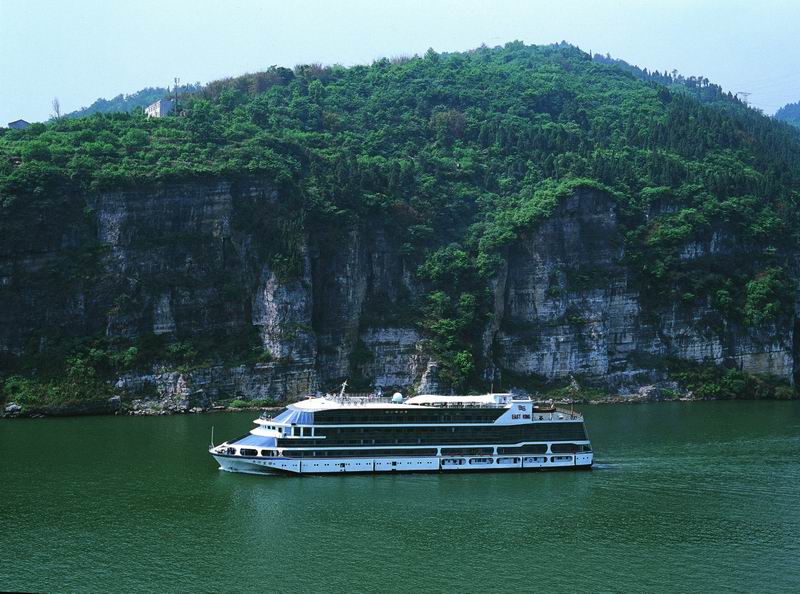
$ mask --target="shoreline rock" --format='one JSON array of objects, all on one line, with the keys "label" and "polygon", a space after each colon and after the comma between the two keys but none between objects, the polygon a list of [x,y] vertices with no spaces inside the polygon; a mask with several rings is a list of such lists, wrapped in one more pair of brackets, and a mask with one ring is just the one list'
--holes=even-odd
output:
[{"label": "shoreline rock", "polygon": [[28,407],[13,401],[3,404],[0,414],[0,419],[96,416],[162,416],[184,414],[196,414],[226,412],[263,411],[275,411],[282,410],[283,406],[235,406],[200,398],[167,398],[135,399],[131,401],[124,401],[118,394],[105,400],[92,400],[81,402],[75,402],[54,406],[32,406]]},{"label": "shoreline rock", "polygon": [[93,400],[78,402],[73,402],[58,406],[39,406],[25,407],[15,402],[6,403],[2,418],[33,418],[56,417],[67,417],[109,415],[117,415],[123,406],[118,395],[105,400]]}]

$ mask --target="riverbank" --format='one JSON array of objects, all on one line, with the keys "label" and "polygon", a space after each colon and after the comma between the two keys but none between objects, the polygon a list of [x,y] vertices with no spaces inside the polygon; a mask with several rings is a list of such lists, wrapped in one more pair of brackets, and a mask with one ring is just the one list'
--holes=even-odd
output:
[{"label": "riverbank", "polygon": [[124,403],[116,396],[105,400],[67,403],[54,406],[24,406],[14,402],[4,404],[0,418],[38,418],[92,416],[164,416],[253,411],[280,411],[284,406],[276,406],[274,401],[234,401],[230,403],[217,403],[207,406],[190,406],[172,402],[166,403],[162,401],[136,401]]},{"label": "riverbank", "polygon": [[[26,406],[13,402],[5,403],[0,418],[35,418],[113,415],[136,416],[159,416],[203,414],[252,411],[278,411],[295,400],[280,402],[272,400],[246,400],[236,399],[211,402],[205,405],[198,405],[196,399],[138,399],[127,402],[121,400],[118,395],[106,400],[67,403],[53,406]],[[640,404],[662,402],[687,402],[729,400],[725,398],[699,396],[690,391],[677,389],[673,386],[646,385],[639,388],[636,392],[608,394],[595,390],[578,388],[574,386],[531,395],[534,400],[561,406],[623,404]],[[755,395],[751,398],[736,398],[740,400],[780,400],[776,398],[761,398]]]}]

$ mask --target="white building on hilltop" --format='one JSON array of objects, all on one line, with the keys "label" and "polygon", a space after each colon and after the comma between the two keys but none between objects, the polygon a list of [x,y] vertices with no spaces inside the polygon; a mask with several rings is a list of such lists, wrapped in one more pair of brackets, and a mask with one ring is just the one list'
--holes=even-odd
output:
[{"label": "white building on hilltop", "polygon": [[155,102],[144,109],[145,113],[147,117],[165,117],[174,109],[174,101],[167,99],[163,99]]}]

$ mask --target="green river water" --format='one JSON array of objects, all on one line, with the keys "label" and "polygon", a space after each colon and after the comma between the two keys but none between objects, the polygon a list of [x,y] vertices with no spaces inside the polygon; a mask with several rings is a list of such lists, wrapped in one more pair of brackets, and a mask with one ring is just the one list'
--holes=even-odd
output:
[{"label": "green river water", "polygon": [[597,463],[591,472],[360,475],[290,478],[237,475],[220,472],[206,450],[213,424],[218,442],[249,430],[254,413],[161,417],[101,417],[0,421],[0,589],[78,591],[514,591],[800,591],[800,402],[712,402],[583,407]]}]

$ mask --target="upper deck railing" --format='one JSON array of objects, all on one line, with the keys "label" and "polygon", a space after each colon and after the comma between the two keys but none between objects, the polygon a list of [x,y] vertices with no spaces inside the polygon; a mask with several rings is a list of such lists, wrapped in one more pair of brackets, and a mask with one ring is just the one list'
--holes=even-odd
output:
[{"label": "upper deck railing", "polygon": [[[560,415],[561,418],[565,418],[573,420],[578,420],[583,418],[583,415],[577,411],[573,410],[569,410],[545,404],[541,405],[535,405],[533,413],[535,415],[543,414],[556,415]],[[545,405],[547,409],[540,408]]]},{"label": "upper deck railing", "polygon": [[[579,412],[555,406],[551,403],[543,402],[537,403],[531,400],[511,399],[499,402],[453,401],[426,402],[416,403],[400,402],[390,397],[372,394],[358,394],[348,395],[326,394],[325,398],[342,406],[349,407],[367,406],[372,403],[397,404],[442,409],[490,409],[507,408],[516,404],[526,402],[534,404],[530,412],[532,421],[549,421],[582,420],[583,416]],[[263,421],[277,421],[281,423],[301,423],[311,422],[302,416],[312,414],[301,410],[294,410],[290,408],[282,411],[275,417],[272,411],[263,411],[258,420]],[[284,415],[291,415],[291,419],[284,419]],[[521,414],[527,415],[528,411]]]},{"label": "upper deck railing", "polygon": [[399,400],[395,397],[382,394],[368,393],[340,393],[323,394],[326,399],[344,406],[364,406],[376,403],[391,404],[404,404],[409,405],[451,409],[478,408],[488,409],[505,408],[516,402],[533,402],[534,407],[533,414],[551,416],[559,414],[560,418],[579,419],[583,416],[576,411],[554,406],[552,402],[537,402],[526,396],[500,395],[493,401],[482,401],[470,400],[470,396],[463,396],[463,401],[454,400],[438,401],[410,402],[406,399]]},{"label": "upper deck railing", "polygon": [[363,393],[352,394],[348,393],[344,394],[340,394],[333,393],[323,395],[328,400],[346,406],[354,406],[367,405],[376,403],[391,404],[403,404],[413,406],[421,406],[441,408],[506,408],[511,402],[517,400],[511,398],[494,401],[482,401],[470,400],[469,396],[465,396],[463,401],[454,400],[442,401],[410,402],[409,399],[398,399],[393,396]]}]

